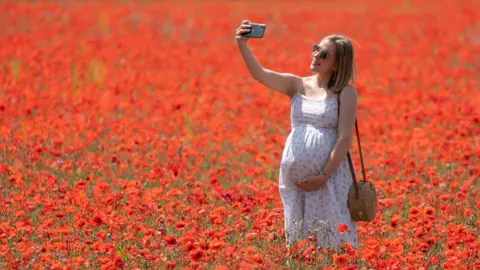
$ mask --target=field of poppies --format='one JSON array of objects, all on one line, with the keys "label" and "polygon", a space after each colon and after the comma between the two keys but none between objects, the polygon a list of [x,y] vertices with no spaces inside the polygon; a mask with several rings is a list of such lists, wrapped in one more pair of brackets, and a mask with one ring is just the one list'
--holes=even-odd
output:
[{"label": "field of poppies", "polygon": [[[440,5],[423,0],[377,1],[204,1],[116,1],[16,1],[0,3],[0,269],[295,269],[480,269],[480,263],[480,55],[480,1],[443,0]],[[285,247],[283,208],[278,192],[278,171],[284,143],[290,130],[289,99],[262,86],[249,75],[236,46],[235,31],[243,19],[268,24],[264,39],[249,40],[249,46],[265,68],[310,76],[311,45],[330,33],[343,33],[354,39],[357,60],[359,101],[358,120],[367,178],[376,185],[379,198],[377,216],[373,222],[359,223],[360,249],[345,244],[340,252],[315,248],[310,238],[289,251]],[[352,152],[358,176],[362,175],[355,137]]]}]

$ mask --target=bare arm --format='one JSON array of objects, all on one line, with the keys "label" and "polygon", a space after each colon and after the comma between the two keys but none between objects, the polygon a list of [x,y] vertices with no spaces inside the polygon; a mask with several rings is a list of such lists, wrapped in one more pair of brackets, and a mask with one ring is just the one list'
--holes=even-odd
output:
[{"label": "bare arm", "polygon": [[253,54],[247,44],[247,39],[245,38],[239,37],[238,33],[248,32],[248,21],[244,21],[237,33],[237,44],[244,61],[250,73],[254,79],[271,89],[284,94],[291,97],[294,91],[295,87],[295,83],[297,80],[301,80],[300,77],[290,73],[282,73],[267,69],[263,68],[262,66]]},{"label": "bare arm", "polygon": [[344,159],[352,144],[353,132],[355,128],[355,124],[357,112],[357,89],[351,86],[347,86],[342,91],[340,97],[340,110],[337,139],[326,165],[323,169],[325,173],[329,176],[333,174]]}]

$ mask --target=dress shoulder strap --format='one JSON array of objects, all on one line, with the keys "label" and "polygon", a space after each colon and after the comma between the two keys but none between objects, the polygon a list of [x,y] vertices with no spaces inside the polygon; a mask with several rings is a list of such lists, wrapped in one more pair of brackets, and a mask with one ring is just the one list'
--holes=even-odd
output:
[{"label": "dress shoulder strap", "polygon": [[300,78],[300,82],[294,94],[297,94],[302,86],[303,86],[303,80],[304,79]]},{"label": "dress shoulder strap", "polygon": [[296,89],[291,95],[292,98],[298,94],[300,89],[303,85],[303,80],[304,79],[300,78],[300,82],[298,86],[297,88],[296,86]]},{"label": "dress shoulder strap", "polygon": [[297,88],[296,92],[298,93],[300,89],[303,85],[303,79],[300,78],[300,82],[298,87]]}]

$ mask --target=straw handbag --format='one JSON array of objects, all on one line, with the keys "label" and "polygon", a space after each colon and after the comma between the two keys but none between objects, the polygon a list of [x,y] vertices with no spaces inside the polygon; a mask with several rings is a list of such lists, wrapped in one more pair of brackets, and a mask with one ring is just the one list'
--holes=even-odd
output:
[{"label": "straw handbag", "polygon": [[[350,188],[347,203],[352,219],[356,221],[372,221],[375,217],[377,210],[377,196],[375,187],[372,182],[367,181],[365,173],[364,166],[360,144],[360,140],[357,120],[355,120],[355,125],[356,133],[360,156],[363,177],[363,181],[357,181],[350,151],[348,151],[347,156],[349,163],[350,170],[353,178],[353,182]],[[340,95],[338,95],[338,115],[340,112]]]}]

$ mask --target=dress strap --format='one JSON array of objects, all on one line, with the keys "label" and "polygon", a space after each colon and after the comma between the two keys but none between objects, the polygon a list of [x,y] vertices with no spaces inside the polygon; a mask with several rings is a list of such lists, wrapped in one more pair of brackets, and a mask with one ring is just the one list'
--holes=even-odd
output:
[{"label": "dress strap", "polygon": [[298,93],[300,89],[303,85],[303,81],[304,80],[300,79],[300,83],[296,91],[296,93]]},{"label": "dress strap", "polygon": [[297,87],[295,92],[290,95],[292,95],[291,98],[294,98],[299,92],[299,91],[303,84],[303,81],[300,77],[300,83],[298,87]]}]

